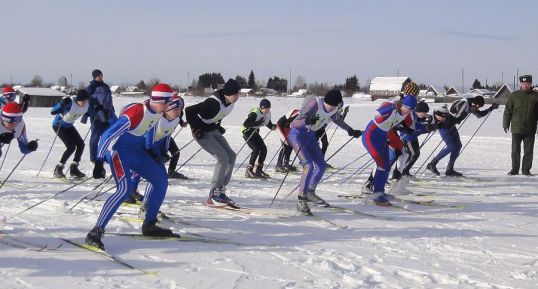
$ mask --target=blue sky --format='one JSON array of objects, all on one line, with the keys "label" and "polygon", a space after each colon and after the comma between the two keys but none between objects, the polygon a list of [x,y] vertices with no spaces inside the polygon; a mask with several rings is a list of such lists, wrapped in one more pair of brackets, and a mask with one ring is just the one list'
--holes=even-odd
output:
[{"label": "blue sky", "polygon": [[269,1],[155,1],[99,0],[87,1],[63,0],[49,1],[1,0],[0,30],[2,34],[2,49],[0,53],[0,82],[10,81],[11,75],[16,82],[26,83],[37,73],[49,81],[57,81],[60,76],[73,74],[73,83],[91,80],[91,70],[97,67],[103,70],[106,81],[117,84],[159,77],[162,81],[185,86],[188,72],[191,78],[205,72],[221,72],[225,78],[241,75],[246,77],[252,68],[258,79],[265,80],[274,75],[287,78],[291,68],[293,84],[298,74],[304,76],[307,82],[343,83],[347,76],[357,75],[361,84],[376,76],[395,76],[397,72],[422,83],[440,85],[460,85],[462,66],[465,70],[465,86],[469,87],[475,78],[490,83],[500,81],[504,72],[504,82],[510,82],[519,67],[519,73],[535,73],[538,67],[537,13],[538,1],[336,1],[273,0]]}]

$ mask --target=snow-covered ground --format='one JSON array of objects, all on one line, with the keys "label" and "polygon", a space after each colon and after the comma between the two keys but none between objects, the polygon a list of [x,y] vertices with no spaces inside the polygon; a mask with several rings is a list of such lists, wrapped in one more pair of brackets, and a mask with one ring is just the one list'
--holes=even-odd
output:
[{"label": "snow-covered ground", "polygon": [[[26,247],[48,245],[44,250],[38,251],[0,244],[0,288],[257,288],[400,288],[538,288],[538,178],[506,175],[510,167],[510,136],[501,129],[503,106],[493,113],[456,163],[456,168],[470,178],[434,177],[428,173],[401,186],[402,198],[418,200],[434,200],[433,206],[408,204],[407,208],[414,212],[365,204],[364,200],[339,198],[338,194],[358,194],[369,169],[343,183],[349,175],[368,160],[364,158],[320,184],[317,192],[332,204],[375,215],[370,217],[322,208],[312,208],[316,215],[348,228],[339,228],[309,217],[294,216],[296,193],[283,200],[298,183],[300,175],[290,174],[281,191],[275,208],[268,207],[284,175],[273,172],[274,160],[268,172],[274,177],[269,180],[246,179],[242,168],[235,174],[229,188],[231,197],[241,205],[256,209],[245,213],[207,208],[195,202],[206,201],[214,160],[203,151],[181,170],[192,180],[171,181],[162,211],[169,213],[176,222],[161,223],[185,235],[191,233],[243,243],[239,245],[211,243],[146,240],[112,235],[115,232],[139,233],[140,222],[135,221],[137,208],[121,207],[119,212],[130,213],[117,216],[110,221],[104,240],[107,251],[134,266],[149,271],[159,271],[156,275],[145,275],[112,262],[96,254],[65,243],[58,249],[52,250],[61,244],[60,237],[81,241],[95,223],[106,195],[91,203],[82,203],[70,212],[71,206],[97,184],[93,179],[14,218],[9,217],[66,188],[72,184],[51,179],[52,171],[63,150],[63,145],[58,140],[40,178],[35,177],[54,138],[50,125],[52,117],[46,108],[31,108],[25,116],[29,139],[39,138],[40,149],[25,159],[0,192],[0,230],[9,237],[0,237],[0,241],[24,241]],[[237,151],[244,143],[238,129],[248,111],[259,102],[258,98],[241,98],[231,116],[224,120],[227,139]],[[377,104],[356,99],[345,99],[351,106],[348,121],[354,128],[364,129]],[[329,162],[335,167],[342,167],[366,152],[359,140],[353,140]],[[301,103],[302,99],[271,98],[273,121]],[[14,142],[0,174],[2,180],[21,157]],[[344,131],[338,129],[328,151],[329,156],[350,139]],[[467,141],[482,120],[471,117],[461,130],[463,143]],[[281,145],[275,132],[267,137],[269,161]],[[440,140],[437,134],[425,146],[417,165],[421,164]],[[189,130],[184,128],[176,139],[180,147],[192,139]],[[181,153],[180,164],[199,148],[194,142]],[[86,149],[81,167],[89,175],[92,169]],[[239,153],[237,165],[249,154],[248,148]],[[115,99],[117,109],[130,101]],[[77,124],[83,136],[89,127]],[[187,98],[188,105],[202,98]],[[437,166],[444,169],[446,159]]]}]

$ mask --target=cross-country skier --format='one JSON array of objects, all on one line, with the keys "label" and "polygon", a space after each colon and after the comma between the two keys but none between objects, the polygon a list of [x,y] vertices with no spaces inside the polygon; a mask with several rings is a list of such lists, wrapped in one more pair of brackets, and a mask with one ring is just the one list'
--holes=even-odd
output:
[{"label": "cross-country skier", "polygon": [[[179,96],[175,96],[173,99],[167,112],[159,124],[159,128],[156,129],[162,131],[158,134],[161,134],[163,129],[167,130],[171,129],[172,124],[176,124],[175,125],[172,131],[176,128],[178,124],[183,128],[187,127],[188,123],[183,120],[183,116],[184,100]],[[167,146],[168,151],[170,154],[170,160],[168,168],[168,177],[172,179],[188,179],[185,175],[176,171],[177,166],[180,155],[180,151],[175,141],[172,137],[168,137],[169,140]],[[170,115],[173,113],[178,113],[178,116],[174,117]],[[165,124],[165,120],[169,122]],[[162,122],[162,129],[160,128]]]},{"label": "cross-country skier", "polygon": [[[148,236],[178,236],[170,230],[156,226],[157,214],[166,193],[168,184],[166,171],[162,165],[155,161],[146,148],[144,135],[156,125],[162,117],[162,113],[168,108],[168,103],[174,93],[168,84],[158,84],[152,90],[150,98],[142,103],[135,103],[125,106],[117,121],[104,132],[99,142],[96,166],[103,166],[103,161],[106,157],[116,184],[116,192],[106,200],[95,226],[86,236],[86,243],[104,250],[104,246],[101,240],[107,224],[120,205],[134,189],[134,184],[131,178],[132,171],[138,173],[152,185],[153,189],[151,197],[146,200],[147,206],[146,216],[142,228],[142,234]],[[109,153],[109,146],[116,140]]]},{"label": "cross-country skier", "polygon": [[291,124],[299,114],[299,109],[294,109],[289,112],[280,118],[277,122],[277,129],[282,144],[282,148],[280,149],[276,166],[275,171],[283,173],[297,171],[297,168],[289,163],[290,161],[290,156],[293,149],[290,144],[288,138]]},{"label": "cross-country skier", "polygon": [[[272,130],[276,130],[276,125],[271,122],[271,102],[267,99],[262,99],[259,104],[259,106],[252,109],[249,113],[241,128],[242,135],[248,145],[252,150],[247,168],[245,174],[246,178],[268,178],[269,176],[263,169],[264,163],[267,153],[267,148],[262,137],[260,136],[259,131],[261,127],[265,126]],[[256,164],[256,158],[258,161]]]},{"label": "cross-country skier", "polygon": [[25,124],[23,120],[23,112],[21,106],[14,102],[10,102],[3,107],[1,113],[0,139],[0,157],[2,154],[1,147],[6,144],[9,144],[13,138],[17,139],[21,153],[26,154],[30,153],[34,151],[38,148],[38,144],[37,140],[33,140],[28,142],[26,132],[26,128]]},{"label": "cross-country skier", "polygon": [[438,124],[439,133],[446,145],[432,160],[427,166],[427,169],[439,176],[440,174],[436,167],[437,163],[446,156],[450,154],[450,158],[445,173],[446,176],[460,177],[464,175],[454,170],[454,165],[459,155],[462,145],[459,133],[456,125],[459,124],[471,114],[475,115],[478,118],[485,116],[498,107],[497,103],[492,104],[489,108],[481,111],[478,109],[484,106],[484,98],[479,95],[472,98],[468,98],[455,101],[451,104],[449,109],[450,115],[446,120]]},{"label": "cross-country skier", "polygon": [[388,178],[391,165],[389,155],[389,144],[388,142],[389,132],[398,125],[403,122],[409,123],[411,113],[415,107],[417,102],[415,95],[418,94],[419,89],[417,84],[413,82],[408,82],[404,89],[403,94],[381,104],[374,119],[370,121],[365,130],[362,140],[363,144],[376,163],[377,167],[373,180],[373,200],[375,204],[389,207],[390,203],[385,192],[385,184]]},{"label": "cross-country skier", "polygon": [[[399,166],[402,176],[411,177],[410,170],[420,155],[420,147],[418,139],[419,135],[432,132],[435,128],[432,115],[428,115],[429,107],[427,103],[422,101],[417,103],[417,105],[413,113],[414,126],[414,130],[409,130],[404,128],[400,130],[400,135],[404,145],[404,149],[403,153],[400,157]],[[398,170],[396,167],[394,171]]]},{"label": "cross-country skier", "polygon": [[234,104],[239,98],[240,85],[234,80],[230,78],[225,84],[223,88],[219,90],[212,96],[200,103],[187,107],[185,111],[187,121],[191,128],[193,137],[202,148],[213,156],[217,161],[215,166],[211,183],[211,187],[207,201],[207,205],[239,207],[226,194],[226,190],[232,174],[236,158],[236,154],[231,148],[223,135],[226,131],[221,125],[222,119],[228,115],[233,110]]},{"label": "cross-country skier", "polygon": [[303,168],[298,196],[297,211],[303,214],[312,214],[307,202],[310,201],[316,203],[317,205],[328,206],[329,204],[315,193],[316,188],[322,177],[326,168],[326,163],[322,152],[318,144],[315,132],[332,121],[340,127],[347,131],[348,135],[357,138],[363,133],[359,130],[355,130],[345,123],[339,111],[339,107],[343,106],[343,101],[341,92],[337,90],[331,90],[323,97],[307,97],[304,101],[298,116],[292,123],[289,135],[289,140],[291,145],[301,161]]},{"label": "cross-country skier", "polygon": [[84,141],[73,124],[80,117],[88,111],[88,93],[85,89],[79,90],[76,96],[65,97],[51,109],[51,114],[56,115],[52,123],[52,127],[53,129],[64,144],[66,148],[59,162],[54,169],[54,177],[59,178],[65,178],[65,175],[63,171],[65,164],[74,151],[75,155],[69,168],[69,172],[72,177],[81,178],[85,177],[85,174],[80,171],[78,167],[85,146]]}]

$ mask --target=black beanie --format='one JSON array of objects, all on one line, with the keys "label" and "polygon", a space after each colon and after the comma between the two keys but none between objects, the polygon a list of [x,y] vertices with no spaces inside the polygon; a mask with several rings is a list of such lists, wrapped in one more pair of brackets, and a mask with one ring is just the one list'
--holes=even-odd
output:
[{"label": "black beanie", "polygon": [[259,105],[261,109],[266,108],[271,108],[271,102],[267,99],[263,99],[261,100]]},{"label": "black beanie", "polygon": [[484,102],[484,97],[480,95],[478,95],[474,97],[471,100],[471,101],[474,105],[475,104],[480,107],[484,106],[485,100]]},{"label": "black beanie", "polygon": [[80,89],[82,90],[79,90],[76,96],[75,100],[78,101],[83,101],[88,99],[89,97],[88,92],[84,89]]},{"label": "black beanie", "polygon": [[429,105],[425,102],[422,101],[418,102],[415,108],[415,111],[418,112],[429,112]]},{"label": "black beanie", "polygon": [[336,106],[340,105],[343,101],[341,92],[338,90],[331,90],[325,95],[324,100],[324,102],[328,104],[334,106]]},{"label": "black beanie", "polygon": [[94,80],[97,76],[104,74],[100,71],[102,70],[96,69],[95,68],[92,72],[92,76]]},{"label": "black beanie", "polygon": [[240,87],[238,83],[235,80],[230,78],[225,84],[223,88],[223,94],[229,96],[239,93]]}]

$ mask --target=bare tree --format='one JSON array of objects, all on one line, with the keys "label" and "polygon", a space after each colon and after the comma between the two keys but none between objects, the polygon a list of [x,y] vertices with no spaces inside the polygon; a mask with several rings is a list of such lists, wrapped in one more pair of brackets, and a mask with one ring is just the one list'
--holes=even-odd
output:
[{"label": "bare tree", "polygon": [[57,84],[58,86],[62,86],[67,87],[68,85],[68,81],[66,76],[62,76],[58,79]]},{"label": "bare tree", "polygon": [[301,89],[307,88],[306,87],[306,81],[304,76],[300,75],[296,77],[295,83],[294,90]]},{"label": "bare tree", "polygon": [[32,87],[43,87],[43,83],[44,81],[42,77],[38,75],[35,75],[27,86]]}]

